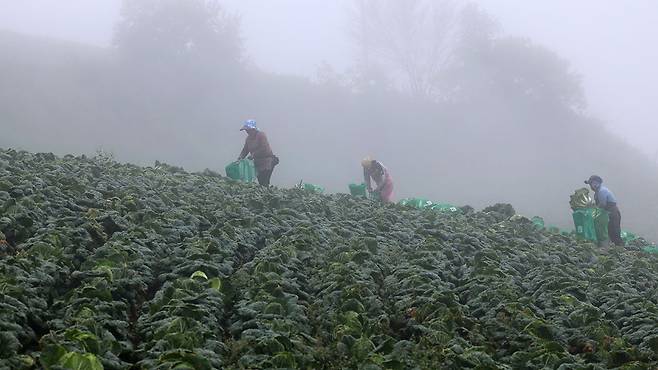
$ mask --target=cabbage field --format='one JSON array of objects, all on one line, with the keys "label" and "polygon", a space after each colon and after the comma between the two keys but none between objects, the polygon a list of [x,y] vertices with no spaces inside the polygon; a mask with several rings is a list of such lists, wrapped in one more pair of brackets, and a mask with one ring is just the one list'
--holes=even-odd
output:
[{"label": "cabbage field", "polygon": [[0,150],[0,368],[9,369],[422,369],[658,369],[658,257],[632,247],[601,252],[592,244],[538,229],[508,205],[497,205],[477,212],[468,207],[449,213],[381,204],[341,194],[325,196],[298,189],[272,190],[228,180],[214,172],[190,173],[162,163],[147,167],[116,163],[104,157],[90,158]]}]

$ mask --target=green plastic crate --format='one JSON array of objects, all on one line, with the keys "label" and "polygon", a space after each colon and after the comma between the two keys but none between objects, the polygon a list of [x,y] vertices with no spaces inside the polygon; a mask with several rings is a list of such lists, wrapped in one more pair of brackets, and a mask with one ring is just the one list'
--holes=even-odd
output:
[{"label": "green plastic crate", "polygon": [[407,206],[419,209],[423,209],[431,206],[434,204],[430,201],[425,199],[413,198],[408,198],[400,201],[399,202],[400,205]]},{"label": "green plastic crate", "polygon": [[643,251],[647,253],[654,254],[658,255],[658,247],[654,246],[648,246],[643,248]]},{"label": "green plastic crate", "polygon": [[547,228],[548,232],[555,234],[561,234],[562,232],[559,227],[554,226],[550,226]]},{"label": "green plastic crate", "polygon": [[637,236],[634,234],[630,232],[626,231],[622,231],[621,233],[621,237],[624,242],[627,243],[631,242],[637,239]]},{"label": "green plastic crate", "polygon": [[573,217],[576,235],[580,238],[587,240],[593,241],[597,241],[596,230],[594,224],[594,220],[592,216],[593,212],[593,208],[585,208],[583,209],[578,209],[573,212]]},{"label": "green plastic crate", "polygon": [[435,210],[440,212],[451,213],[459,213],[461,210],[457,207],[451,204],[444,203],[440,203],[438,204],[434,204],[429,207],[430,209]]},{"label": "green plastic crate", "polygon": [[308,183],[305,183],[303,187],[304,187],[304,189],[308,191],[313,192],[320,194],[323,194],[325,190],[323,187],[316,185]]},{"label": "green plastic crate", "polygon": [[234,180],[246,182],[253,182],[256,178],[256,173],[254,163],[252,160],[244,159],[232,163],[226,166],[226,176]]},{"label": "green plastic crate", "polygon": [[351,196],[363,197],[367,197],[367,188],[366,184],[349,184],[349,188]]},{"label": "green plastic crate", "polygon": [[576,235],[581,238],[586,240],[602,242],[608,240],[608,223],[609,217],[607,211],[597,208],[585,208],[583,209],[578,209],[573,212],[573,217]]},{"label": "green plastic crate", "polygon": [[594,224],[598,241],[601,242],[608,241],[609,239],[608,231],[609,217],[609,213],[603,209],[599,208],[594,208],[593,213]]},{"label": "green plastic crate", "polygon": [[543,230],[545,227],[545,223],[543,218],[536,216],[531,219],[531,220],[535,227],[536,228],[540,230]]}]

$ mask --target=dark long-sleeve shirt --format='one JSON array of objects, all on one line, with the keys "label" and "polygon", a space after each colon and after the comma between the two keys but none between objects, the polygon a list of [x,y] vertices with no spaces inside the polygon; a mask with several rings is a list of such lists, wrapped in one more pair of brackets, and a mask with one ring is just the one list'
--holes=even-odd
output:
[{"label": "dark long-sleeve shirt", "polygon": [[373,165],[368,169],[364,168],[364,180],[369,190],[372,186],[371,178],[375,182],[376,186],[376,191],[380,190],[384,187],[387,182],[391,181],[390,176],[387,169],[379,162],[373,160]]},{"label": "dark long-sleeve shirt", "polygon": [[243,149],[240,155],[240,158],[246,158],[250,153],[254,161],[257,172],[269,170],[273,169],[274,156],[265,133],[261,131],[256,132],[247,136]]}]

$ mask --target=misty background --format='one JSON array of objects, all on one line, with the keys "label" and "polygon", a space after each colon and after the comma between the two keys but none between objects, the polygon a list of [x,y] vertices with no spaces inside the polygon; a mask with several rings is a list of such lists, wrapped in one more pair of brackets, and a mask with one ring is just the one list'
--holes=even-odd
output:
[{"label": "misty background", "polygon": [[256,119],[282,161],[272,178],[275,185],[290,186],[302,179],[341,192],[361,178],[360,159],[368,154],[388,165],[395,179],[397,198],[415,196],[479,208],[498,202],[511,202],[521,214],[542,216],[550,223],[572,228],[568,197],[592,173],[600,174],[620,200],[623,228],[658,240],[658,129],[655,124],[658,77],[658,2],[647,0],[629,2],[582,0],[527,1],[365,0],[231,0],[217,1],[195,0],[66,0],[0,1],[0,146],[60,154],[112,152],[117,160],[145,164],[160,160],[194,170],[209,168],[219,171],[238,156],[245,136],[237,130],[245,119]]}]

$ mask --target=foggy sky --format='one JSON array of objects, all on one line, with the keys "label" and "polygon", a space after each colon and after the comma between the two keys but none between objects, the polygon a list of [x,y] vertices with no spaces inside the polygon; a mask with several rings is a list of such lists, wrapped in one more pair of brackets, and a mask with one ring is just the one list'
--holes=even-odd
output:
[{"label": "foggy sky", "polygon": [[[591,114],[608,122],[612,130],[643,150],[651,157],[658,157],[658,103],[658,74],[655,70],[658,62],[658,1],[652,0],[621,1],[617,0],[548,0],[538,1],[516,0],[476,0],[480,5],[498,20],[506,34],[525,36],[554,50],[570,62],[583,79]],[[246,52],[251,61],[261,68],[272,72],[303,75],[313,77],[318,66],[326,61],[340,71],[348,68],[353,58],[349,29],[348,0],[223,0],[226,9],[241,16]],[[121,0],[0,0],[0,28],[19,32],[52,37],[105,46],[110,43],[114,25],[119,15]]]}]

